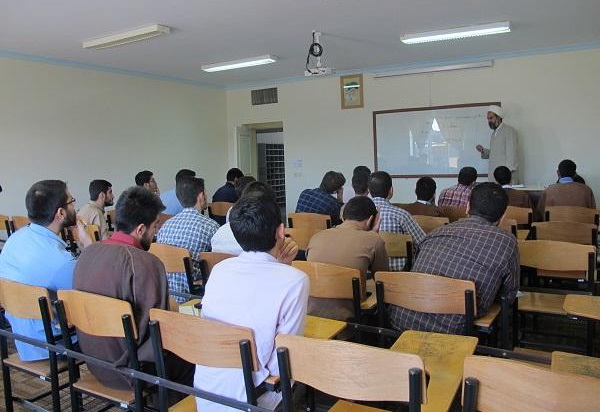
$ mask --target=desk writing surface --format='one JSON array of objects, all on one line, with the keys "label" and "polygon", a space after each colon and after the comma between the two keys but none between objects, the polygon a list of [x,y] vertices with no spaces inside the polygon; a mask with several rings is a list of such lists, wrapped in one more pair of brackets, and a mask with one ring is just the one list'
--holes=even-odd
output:
[{"label": "desk writing surface", "polygon": [[346,322],[306,315],[305,328],[303,336],[311,338],[324,339],[332,339],[346,327]]},{"label": "desk writing surface", "polygon": [[552,352],[551,370],[557,372],[563,372],[589,376],[596,378],[600,378],[600,359],[576,354],[557,351]]},{"label": "desk writing surface", "polygon": [[565,297],[563,308],[567,313],[591,319],[600,320],[600,296],[578,295],[570,294]]},{"label": "desk writing surface", "polygon": [[474,337],[442,334],[427,332],[405,331],[390,349],[395,351],[416,354],[422,358],[426,370],[430,377],[427,393],[428,404],[422,406],[422,412],[443,412],[448,411],[462,382],[464,359],[475,352],[478,340]]}]

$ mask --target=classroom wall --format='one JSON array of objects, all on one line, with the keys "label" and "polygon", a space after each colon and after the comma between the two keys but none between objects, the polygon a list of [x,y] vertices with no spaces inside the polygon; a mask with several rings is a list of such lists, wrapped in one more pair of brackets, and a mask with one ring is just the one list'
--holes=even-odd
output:
[{"label": "classroom wall", "polygon": [[97,177],[110,180],[117,195],[134,183],[134,176],[139,170],[148,169],[153,171],[162,192],[175,186],[174,175],[182,167],[190,168],[206,179],[209,194],[224,182],[227,169],[226,105],[224,91],[184,84],[72,67],[59,66],[36,62],[0,58],[0,183],[4,190],[0,195],[0,214],[26,214],[24,202],[26,190],[36,181],[51,178],[66,180],[79,208],[89,199],[88,183]]},{"label": "classroom wall", "polygon": [[[283,121],[286,161],[287,209],[293,212],[299,193],[305,188],[318,186],[324,173],[331,169],[343,172],[348,180],[355,165],[363,164],[373,167],[373,146],[372,111],[379,110],[493,101],[501,101],[506,114],[505,121],[516,128],[519,133],[522,170],[521,181],[529,185],[548,185],[556,180],[555,168],[562,158],[572,158],[578,165],[578,172],[585,178],[596,194],[600,196],[600,169],[597,165],[600,148],[600,134],[598,126],[600,115],[600,49],[592,49],[495,60],[493,68],[475,69],[433,74],[422,74],[375,80],[370,74],[364,73],[365,108],[340,110],[339,77],[312,78],[306,81],[278,84],[279,104],[251,107],[249,89],[227,91],[227,116],[230,165],[235,164],[235,127],[242,124]],[[414,179],[394,179],[395,192],[394,201],[407,202],[414,198]],[[439,189],[455,184],[455,179],[437,179]]]}]

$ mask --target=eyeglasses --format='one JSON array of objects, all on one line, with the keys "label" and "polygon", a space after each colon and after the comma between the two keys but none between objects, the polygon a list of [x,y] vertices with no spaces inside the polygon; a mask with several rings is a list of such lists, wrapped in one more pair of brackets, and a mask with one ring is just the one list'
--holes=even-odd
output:
[{"label": "eyeglasses", "polygon": [[67,201],[64,205],[64,206],[68,206],[68,205],[76,202],[76,199],[74,198],[70,199],[72,200]]}]

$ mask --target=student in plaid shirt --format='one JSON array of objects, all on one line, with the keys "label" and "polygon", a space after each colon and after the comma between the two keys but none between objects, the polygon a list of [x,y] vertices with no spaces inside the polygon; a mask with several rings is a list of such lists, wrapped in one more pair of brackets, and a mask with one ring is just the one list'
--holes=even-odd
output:
[{"label": "student in plaid shirt", "polygon": [[460,170],[458,178],[458,184],[449,188],[444,189],[440,194],[438,201],[438,206],[455,207],[459,207],[463,208],[467,206],[473,188],[477,178],[477,170],[472,167],[465,167]]},{"label": "student in plaid shirt", "polygon": [[[200,278],[200,262],[198,258],[199,253],[205,251],[211,251],[210,240],[219,228],[219,224],[201,213],[206,206],[206,197],[203,178],[185,177],[176,183],[176,195],[184,208],[181,212],[166,221],[157,233],[157,243],[167,244],[188,249],[192,257],[195,279]],[[177,292],[190,293],[185,273],[168,273],[167,277],[169,285],[169,290]],[[187,299],[175,295],[175,300],[182,302]]]},{"label": "student in plaid shirt", "polygon": [[[476,292],[477,316],[484,316],[496,298],[502,295],[514,300],[518,290],[519,280],[519,262],[517,240],[513,235],[497,227],[508,205],[508,198],[502,187],[494,183],[488,182],[477,185],[473,190],[467,208],[468,218],[441,227],[430,233],[420,245],[412,271],[471,281],[475,282]],[[395,305],[390,305],[388,311],[392,326],[399,330],[417,330],[443,333],[462,334],[465,328],[465,319],[464,315],[433,314],[417,312]]]},{"label": "student in plaid shirt", "polygon": [[[330,215],[332,227],[341,223],[340,213],[340,209],[342,205],[343,193],[343,187],[346,181],[342,173],[330,171],[325,174],[319,187],[314,189],[306,189],[300,194],[296,209],[296,213],[302,212],[309,213],[314,213]],[[331,195],[335,193],[336,199]]]},{"label": "student in plaid shirt", "polygon": [[[381,223],[380,224],[380,232],[402,233],[411,235],[415,246],[418,246],[425,237],[425,233],[408,212],[400,208],[393,205],[389,202],[393,195],[393,189],[391,176],[386,172],[380,171],[372,174],[369,183],[369,191],[379,211]],[[389,266],[391,271],[401,271],[405,269],[406,259],[394,257],[389,257]]]}]

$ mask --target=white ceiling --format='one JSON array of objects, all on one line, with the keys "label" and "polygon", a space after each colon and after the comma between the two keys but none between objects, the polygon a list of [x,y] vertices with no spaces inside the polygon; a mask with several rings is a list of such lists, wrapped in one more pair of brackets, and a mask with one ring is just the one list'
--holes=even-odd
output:
[{"label": "white ceiling", "polygon": [[[49,1],[27,0],[0,0],[0,57],[40,58],[44,61],[114,69],[167,77],[221,87],[262,84],[302,76],[313,28],[323,32],[324,63],[340,72],[363,72],[425,64],[461,61],[576,47],[600,47],[600,0],[306,0],[61,0]],[[398,40],[402,34],[506,20],[512,21],[513,33],[459,41],[405,46]],[[153,23],[159,23],[172,27],[171,35],[105,50],[83,50],[81,41]],[[205,73],[199,68],[203,64],[239,59],[272,53],[280,58],[279,62],[270,65],[217,73]]]}]

